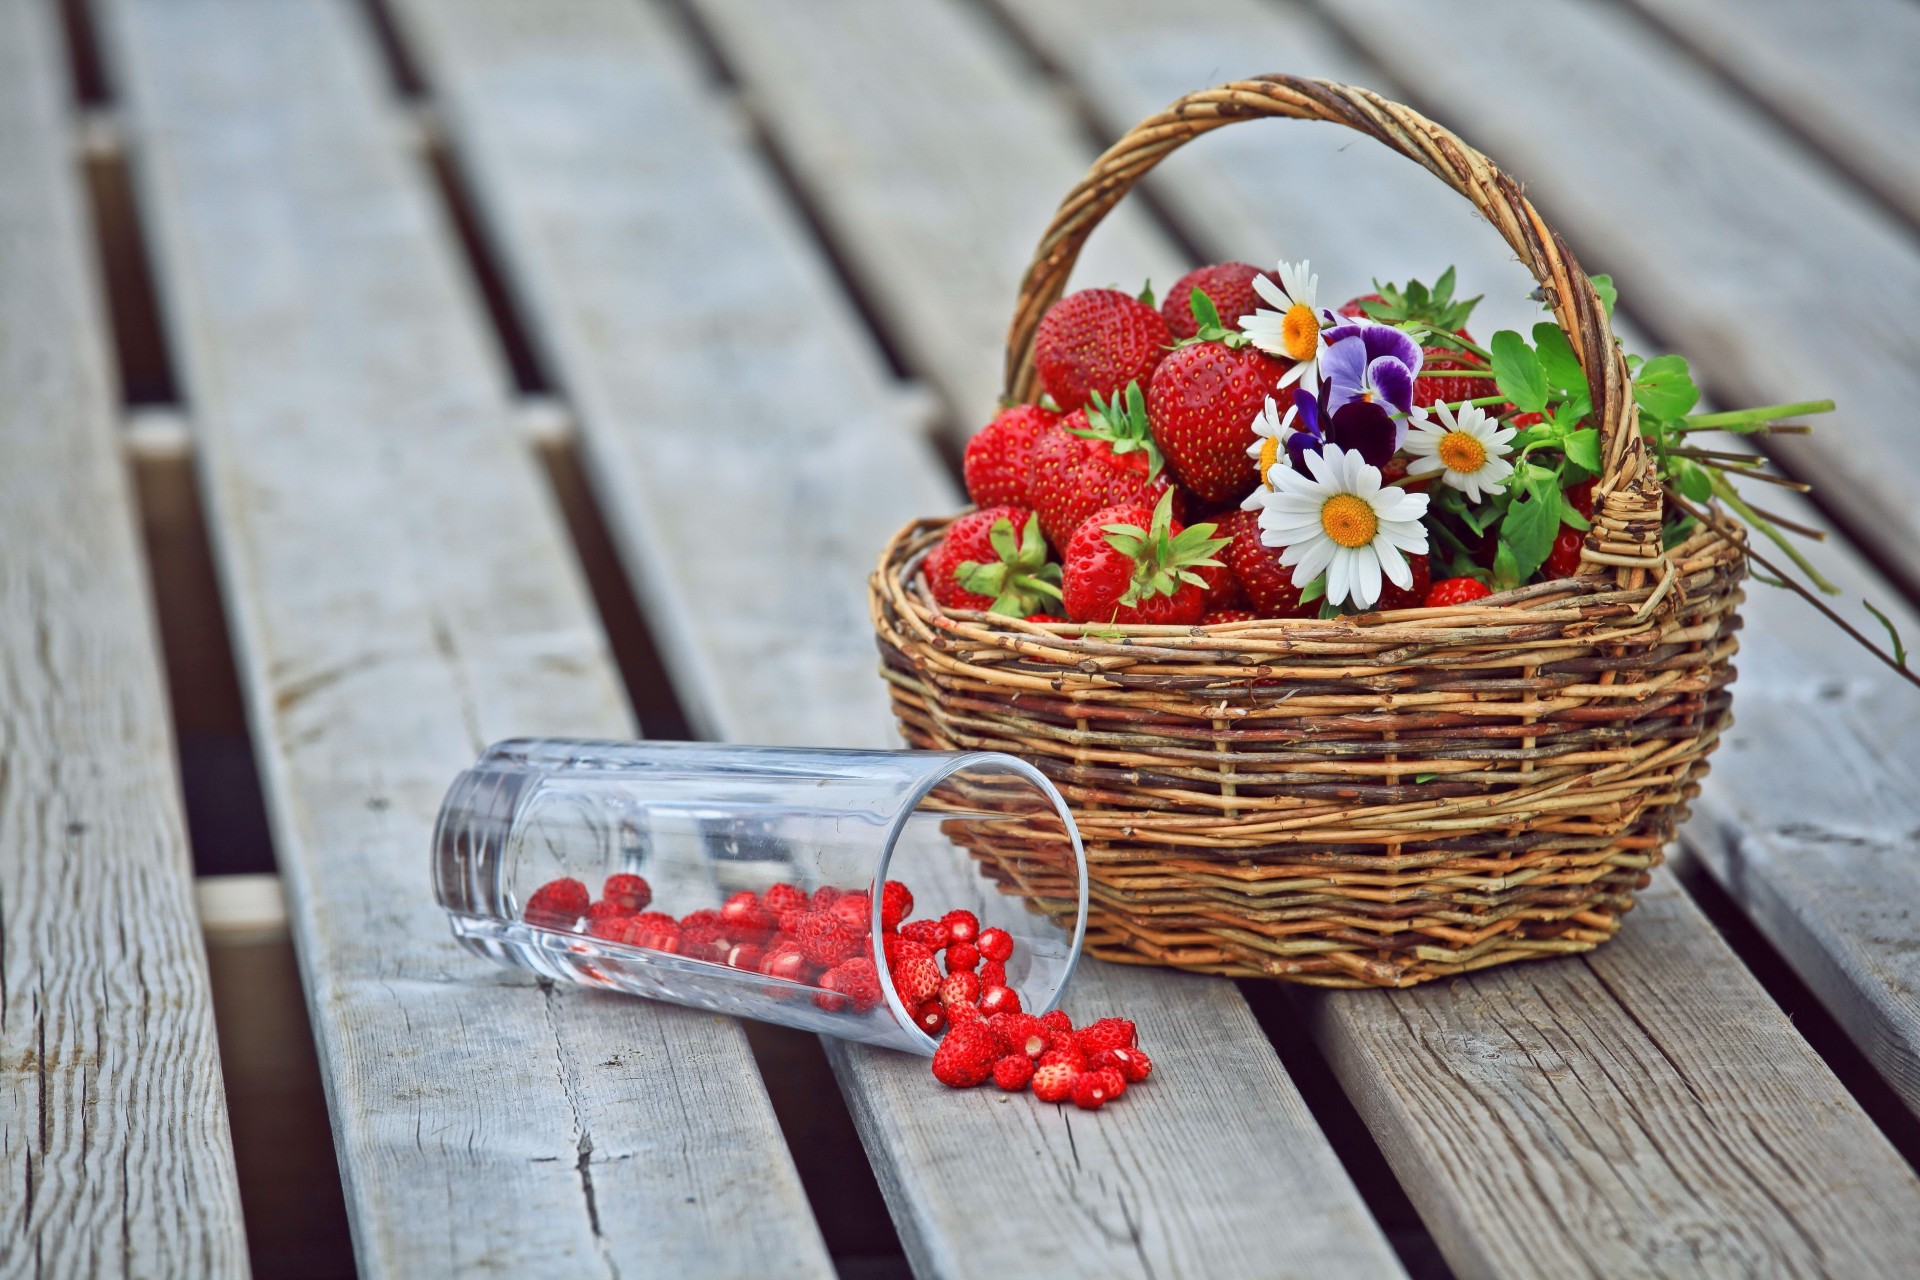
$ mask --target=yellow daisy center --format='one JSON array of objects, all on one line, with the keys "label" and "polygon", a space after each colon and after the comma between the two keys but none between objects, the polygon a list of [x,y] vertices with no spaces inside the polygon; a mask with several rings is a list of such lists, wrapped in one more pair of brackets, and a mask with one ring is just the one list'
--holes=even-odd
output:
[{"label": "yellow daisy center", "polygon": [[1372,507],[1365,499],[1351,493],[1341,493],[1329,498],[1322,506],[1320,520],[1324,533],[1339,545],[1351,549],[1368,545],[1375,537],[1379,521]]},{"label": "yellow daisy center", "polygon": [[1282,343],[1288,356],[1296,361],[1304,361],[1312,358],[1316,351],[1320,325],[1311,307],[1303,303],[1294,303],[1285,314],[1282,323]]},{"label": "yellow daisy center", "polygon": [[1462,473],[1472,473],[1477,471],[1486,463],[1488,455],[1484,444],[1472,434],[1458,430],[1446,432],[1438,443],[1436,451],[1441,462],[1451,471]]},{"label": "yellow daisy center", "polygon": [[1265,437],[1262,443],[1258,464],[1259,478],[1271,488],[1271,483],[1268,479],[1268,473],[1277,461],[1280,447],[1280,441],[1274,437]]}]

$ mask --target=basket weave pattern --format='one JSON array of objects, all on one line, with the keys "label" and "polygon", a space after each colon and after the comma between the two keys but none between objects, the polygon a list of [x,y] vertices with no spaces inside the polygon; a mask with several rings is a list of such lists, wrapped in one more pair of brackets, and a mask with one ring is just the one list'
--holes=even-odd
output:
[{"label": "basket weave pattern", "polygon": [[[1663,551],[1661,488],[1641,441],[1624,361],[1588,278],[1510,178],[1444,128],[1363,89],[1276,74],[1193,93],[1135,127],[1096,162],[1048,227],[1023,284],[1008,339],[1008,395],[1036,398],[1030,346],[1039,318],[1060,295],[1084,239],[1141,175],[1187,139],[1238,120],[1277,115],[1342,123],[1415,160],[1479,208],[1532,270],[1588,375],[1604,462],[1579,576],[1521,587],[1458,607],[1193,627],[1042,625],[937,606],[918,571],[948,520],[916,521],[890,541],[871,584],[873,616],[895,712],[911,746],[1009,751],[1030,760],[1058,784],[1081,824],[1091,878],[1087,948],[1102,958],[1336,986],[1404,986],[1489,965],[1587,950],[1612,936],[1684,814],[1728,717],[1744,553],[1734,536],[1704,529]],[[1071,909],[1055,857],[1006,834],[976,838],[972,851],[1007,888],[1055,915]]]}]

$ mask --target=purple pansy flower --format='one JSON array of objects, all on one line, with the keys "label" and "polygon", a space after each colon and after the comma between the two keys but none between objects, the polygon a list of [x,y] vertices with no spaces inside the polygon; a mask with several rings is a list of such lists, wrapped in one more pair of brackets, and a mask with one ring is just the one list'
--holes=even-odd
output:
[{"label": "purple pansy flower", "polygon": [[1330,395],[1335,394],[1331,384],[1323,381],[1317,397],[1296,388],[1293,406],[1284,425],[1293,428],[1283,441],[1293,470],[1306,474],[1306,454],[1319,452],[1327,442],[1339,445],[1346,450],[1359,453],[1371,466],[1384,467],[1399,447],[1400,426],[1383,405],[1371,400],[1353,399],[1329,412]]},{"label": "purple pansy flower", "polygon": [[1368,321],[1353,321],[1337,327],[1328,334],[1329,345],[1322,362],[1326,382],[1333,389],[1328,404],[1336,414],[1356,404],[1372,405],[1383,413],[1390,407],[1402,420],[1394,424],[1392,450],[1398,450],[1405,427],[1405,418],[1413,413],[1413,387],[1422,367],[1422,351],[1414,340],[1397,328]]}]

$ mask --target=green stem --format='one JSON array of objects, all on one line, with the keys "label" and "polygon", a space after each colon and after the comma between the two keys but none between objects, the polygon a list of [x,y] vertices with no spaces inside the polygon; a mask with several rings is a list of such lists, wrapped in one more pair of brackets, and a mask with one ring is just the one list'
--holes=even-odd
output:
[{"label": "green stem", "polygon": [[[1485,406],[1504,404],[1508,403],[1507,397],[1501,395],[1485,397],[1453,402],[1434,402],[1438,403],[1446,403],[1449,410],[1456,410],[1468,405]],[[1432,404],[1425,407],[1432,408]]]},{"label": "green stem", "polygon": [[1839,588],[1826,579],[1786,537],[1777,527],[1756,512],[1741,498],[1724,472],[1710,469],[1709,474],[1714,493],[1750,525],[1764,534],[1782,550],[1818,589],[1829,595],[1839,595]]},{"label": "green stem", "polygon": [[1689,415],[1685,420],[1689,429],[1733,429],[1745,424],[1758,424],[1778,419],[1835,411],[1835,402],[1830,399],[1771,405],[1718,413]]}]

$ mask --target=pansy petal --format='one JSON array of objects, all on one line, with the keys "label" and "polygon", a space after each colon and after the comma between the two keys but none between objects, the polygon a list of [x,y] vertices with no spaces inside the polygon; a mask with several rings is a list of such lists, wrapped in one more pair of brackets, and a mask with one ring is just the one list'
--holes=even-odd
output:
[{"label": "pansy petal", "polygon": [[1360,334],[1368,363],[1383,356],[1392,356],[1408,367],[1410,372],[1417,374],[1421,366],[1422,356],[1420,347],[1404,332],[1389,325],[1368,325]]},{"label": "pansy petal", "polygon": [[1376,467],[1384,467],[1394,455],[1397,432],[1396,425],[1387,410],[1378,403],[1354,400],[1344,405],[1333,414],[1330,436],[1342,448],[1359,453],[1366,463]]},{"label": "pansy petal", "polygon": [[1406,414],[1411,409],[1413,389],[1413,376],[1407,365],[1393,356],[1381,356],[1370,362],[1366,373],[1379,398]]}]

